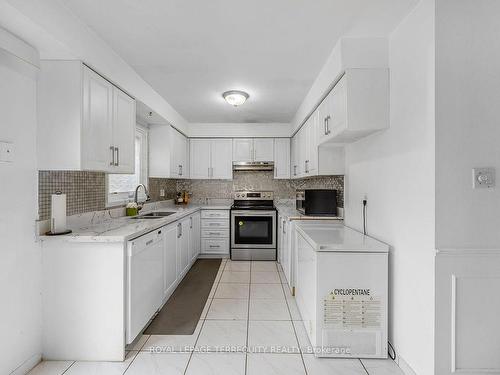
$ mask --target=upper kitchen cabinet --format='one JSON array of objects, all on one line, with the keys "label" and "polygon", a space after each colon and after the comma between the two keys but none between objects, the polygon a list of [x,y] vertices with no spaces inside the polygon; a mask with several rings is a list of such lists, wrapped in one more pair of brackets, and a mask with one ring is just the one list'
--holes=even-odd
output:
[{"label": "upper kitchen cabinet", "polygon": [[389,127],[389,74],[388,69],[348,69],[322,102],[315,113],[319,113],[319,144],[332,143],[344,144],[353,142],[373,133]]},{"label": "upper kitchen cabinet", "polygon": [[233,143],[232,139],[190,139],[190,161],[191,165],[190,170],[192,179],[232,179],[232,165]]},{"label": "upper kitchen cabinet", "polygon": [[314,112],[305,123],[292,138],[291,143],[291,178],[303,178],[324,175],[341,175],[345,174],[345,166],[344,147],[333,144],[318,145],[318,128],[320,124],[320,117],[318,112]]},{"label": "upper kitchen cabinet", "polygon": [[149,134],[149,176],[159,178],[173,178],[182,179],[189,178],[189,141],[184,135],[171,126],[165,125],[150,125]]},{"label": "upper kitchen cabinet", "polygon": [[233,161],[238,162],[259,162],[274,161],[274,138],[235,138],[233,141]]},{"label": "upper kitchen cabinet", "polygon": [[290,138],[275,138],[274,141],[274,179],[290,179]]},{"label": "upper kitchen cabinet", "polygon": [[136,107],[134,99],[79,61],[47,61],[42,61],[38,85],[38,170],[85,170],[112,173],[134,173],[135,165],[135,143]]}]

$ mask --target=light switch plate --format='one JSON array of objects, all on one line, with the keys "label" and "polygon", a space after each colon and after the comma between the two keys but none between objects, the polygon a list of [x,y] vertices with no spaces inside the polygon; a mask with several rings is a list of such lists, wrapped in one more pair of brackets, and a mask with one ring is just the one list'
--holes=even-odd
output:
[{"label": "light switch plate", "polygon": [[495,168],[473,168],[473,189],[486,188],[493,188],[495,185]]},{"label": "light switch plate", "polygon": [[8,142],[0,141],[0,162],[6,162],[10,163],[14,162],[14,144],[10,142]]}]

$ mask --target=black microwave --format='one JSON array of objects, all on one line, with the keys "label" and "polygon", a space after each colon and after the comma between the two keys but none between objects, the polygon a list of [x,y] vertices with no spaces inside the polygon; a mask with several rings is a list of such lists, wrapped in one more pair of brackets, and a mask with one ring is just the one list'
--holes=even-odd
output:
[{"label": "black microwave", "polygon": [[301,213],[307,216],[337,216],[337,190],[331,189],[305,189],[305,190],[296,190],[296,209]]}]

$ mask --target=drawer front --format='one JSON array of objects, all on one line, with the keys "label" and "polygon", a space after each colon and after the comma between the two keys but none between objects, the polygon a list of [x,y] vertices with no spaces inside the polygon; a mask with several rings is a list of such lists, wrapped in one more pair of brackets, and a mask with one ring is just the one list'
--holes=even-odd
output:
[{"label": "drawer front", "polygon": [[229,238],[229,229],[202,229],[201,233],[201,237],[204,238]]},{"label": "drawer front", "polygon": [[202,228],[220,229],[225,228],[229,228],[229,220],[227,219],[203,219],[201,220]]},{"label": "drawer front", "polygon": [[227,210],[202,210],[201,213],[201,217],[209,219],[209,218],[218,219],[229,218],[229,211]]},{"label": "drawer front", "polygon": [[202,247],[201,252],[207,254],[207,253],[214,254],[228,254],[229,252],[229,238],[225,238],[227,239],[202,239],[201,243]]}]

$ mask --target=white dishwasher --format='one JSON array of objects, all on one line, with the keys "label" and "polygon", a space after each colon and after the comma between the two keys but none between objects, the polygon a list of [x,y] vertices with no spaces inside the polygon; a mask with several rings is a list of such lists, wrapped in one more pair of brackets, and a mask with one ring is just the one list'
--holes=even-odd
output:
[{"label": "white dishwasher", "polygon": [[163,255],[164,237],[161,229],[159,229],[127,242],[127,301],[126,338],[127,344],[130,344],[144,328],[149,321],[161,306],[163,295]]}]

